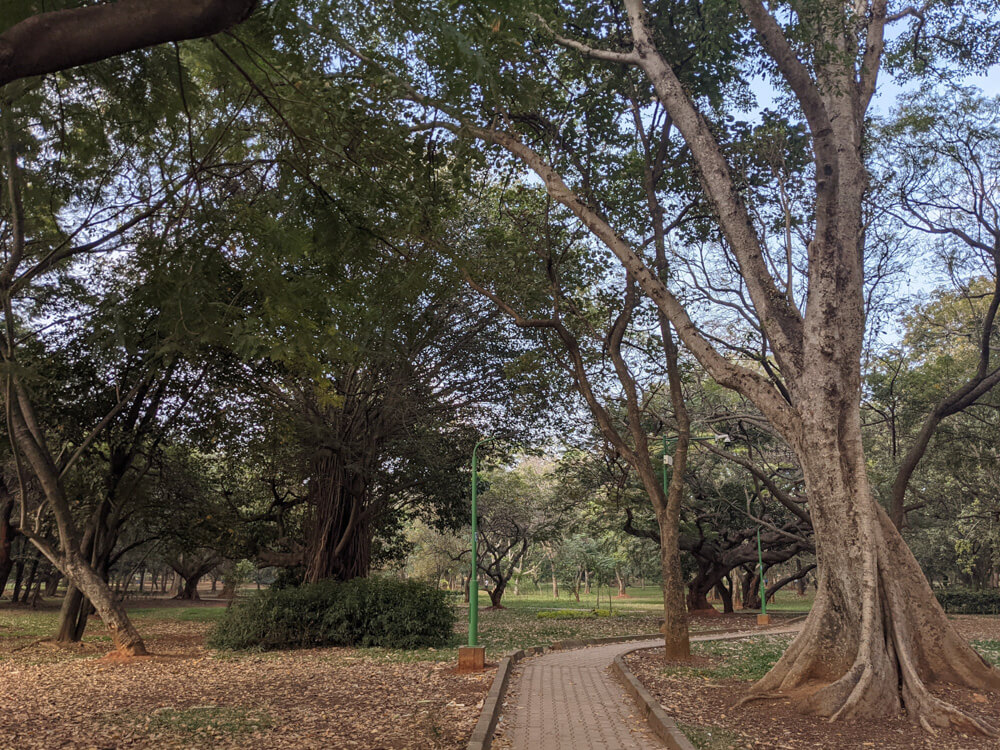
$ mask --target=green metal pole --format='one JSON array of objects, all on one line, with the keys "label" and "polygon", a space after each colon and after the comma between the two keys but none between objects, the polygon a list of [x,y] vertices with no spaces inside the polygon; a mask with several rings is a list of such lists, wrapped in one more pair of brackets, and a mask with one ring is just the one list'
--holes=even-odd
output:
[{"label": "green metal pole", "polygon": [[758,527],[757,534],[758,557],[759,565],[760,588],[761,600],[761,614],[766,615],[766,588],[764,578],[764,572],[762,560],[760,533],[760,529]]},{"label": "green metal pole", "polygon": [[468,644],[471,648],[478,646],[478,597],[477,536],[478,532],[477,521],[477,450],[482,440],[475,444],[472,456],[471,505],[471,526],[472,530],[471,551],[471,571],[469,595],[469,623]]}]

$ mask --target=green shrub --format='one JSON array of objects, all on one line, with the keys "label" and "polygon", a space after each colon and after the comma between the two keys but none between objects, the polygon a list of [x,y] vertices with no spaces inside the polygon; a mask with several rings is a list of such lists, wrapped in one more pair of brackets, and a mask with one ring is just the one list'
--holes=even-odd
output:
[{"label": "green shrub", "polygon": [[352,646],[412,649],[445,645],[451,640],[455,614],[445,592],[421,582],[374,578],[344,582],[328,581],[265,591],[234,603],[209,636],[209,646],[221,649],[278,649],[326,646]]},{"label": "green shrub", "polygon": [[952,614],[1000,614],[1000,590],[989,590],[977,591],[956,589],[935,592],[936,596],[947,613]]}]

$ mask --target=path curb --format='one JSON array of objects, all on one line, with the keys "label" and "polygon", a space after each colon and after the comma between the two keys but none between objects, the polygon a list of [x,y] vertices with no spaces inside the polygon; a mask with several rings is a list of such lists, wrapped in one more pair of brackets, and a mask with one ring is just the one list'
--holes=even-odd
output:
[{"label": "path curb", "polygon": [[[614,658],[611,667],[613,673],[622,681],[625,688],[635,701],[644,719],[657,736],[661,738],[670,750],[697,750],[694,746],[677,726],[673,718],[665,712],[658,700],[652,696],[634,673],[628,667],[624,657],[646,648],[635,648],[620,654]],[[702,642],[708,642],[720,640],[739,640],[765,635],[781,635],[788,634],[787,625],[806,619],[802,617],[793,619],[771,630],[731,633],[714,638],[706,637],[692,639]]]},{"label": "path curb", "polygon": [[503,707],[503,702],[514,666],[525,657],[543,654],[549,651],[572,649],[596,645],[603,645],[661,638],[661,633],[652,634],[584,639],[569,639],[555,642],[547,646],[536,646],[512,651],[502,658],[498,665],[497,671],[489,691],[485,699],[480,717],[472,733],[466,750],[490,750],[494,732]]},{"label": "path curb", "polygon": [[[625,654],[620,654],[614,658],[611,667],[612,671],[623,683],[626,690],[636,703],[642,716],[653,731],[666,745],[671,750],[697,750],[677,726],[675,722],[664,710],[658,701],[652,696],[628,667],[624,659]],[[643,649],[635,649],[625,653],[630,654]]]},{"label": "path curb", "polygon": [[[497,672],[484,702],[481,714],[467,746],[467,750],[490,750],[494,732],[503,708],[503,702],[514,666],[525,657],[543,654],[555,650],[563,650],[634,641],[662,639],[662,633],[583,639],[570,639],[554,642],[547,646],[535,646],[510,652],[499,662]],[[611,670],[622,679],[627,690],[637,703],[646,721],[671,750],[696,750],[662,708],[628,668],[623,659],[626,655],[642,649],[637,648],[615,657]],[[771,633],[764,631],[741,633],[730,633],[728,638],[706,638],[697,640],[733,640],[770,634],[774,635],[785,634],[781,628],[773,628]],[[794,619],[782,624],[783,628],[790,624],[804,618]]]}]

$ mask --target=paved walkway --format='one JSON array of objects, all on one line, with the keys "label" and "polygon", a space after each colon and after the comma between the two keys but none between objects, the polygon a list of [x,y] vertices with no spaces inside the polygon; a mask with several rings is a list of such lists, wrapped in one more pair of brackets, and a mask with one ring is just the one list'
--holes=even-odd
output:
[{"label": "paved walkway", "polygon": [[[662,750],[663,744],[640,717],[637,708],[620,683],[611,673],[609,667],[617,655],[636,648],[651,648],[663,643],[657,639],[551,652],[525,661],[508,694],[507,705],[501,721],[505,742],[497,742],[497,746],[523,750]],[[798,632],[799,627],[784,627],[760,631],[749,631],[691,637],[693,641],[721,640]]]}]

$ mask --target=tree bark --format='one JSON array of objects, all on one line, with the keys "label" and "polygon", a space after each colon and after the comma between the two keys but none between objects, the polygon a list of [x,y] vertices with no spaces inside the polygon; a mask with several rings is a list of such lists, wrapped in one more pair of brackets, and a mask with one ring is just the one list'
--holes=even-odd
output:
[{"label": "tree bark", "polygon": [[364,480],[358,473],[347,468],[351,461],[327,448],[320,448],[313,459],[313,478],[310,483],[309,496],[313,511],[309,541],[306,552],[306,581],[314,582],[328,578],[343,580],[369,576],[371,561],[371,534],[365,506],[366,489]]},{"label": "tree bark", "polygon": [[14,564],[12,553],[13,542],[17,535],[17,529],[10,521],[14,505],[14,498],[6,490],[3,485],[2,490],[6,497],[0,505],[0,596],[2,596]]},{"label": "tree bark", "polygon": [[46,580],[45,595],[47,597],[51,597],[55,596],[58,590],[58,587],[62,579],[62,575],[58,570],[53,568],[53,569],[49,574]]},{"label": "tree bark", "polygon": [[616,580],[618,588],[617,598],[625,598],[628,596],[626,586],[626,578],[617,567],[615,570]]},{"label": "tree bark", "polygon": [[244,20],[257,5],[258,0],[120,0],[115,2],[37,14],[5,30],[0,36],[0,87],[17,79],[41,75],[101,60],[127,52],[167,42],[191,39],[218,33]]},{"label": "tree bark", "polygon": [[33,556],[31,561],[28,574],[21,601],[23,603],[27,603],[34,583],[40,560],[40,553]]},{"label": "tree bark", "polygon": [[818,593],[803,630],[772,670],[753,688],[751,698],[776,691],[800,694],[805,710],[834,719],[855,717],[871,719],[898,714],[902,708],[929,730],[951,726],[967,731],[992,732],[988,727],[934,696],[926,685],[941,680],[982,690],[1000,690],[1000,673],[988,665],[951,626],[916,561],[887,514],[874,500],[868,485],[857,410],[835,415],[819,407],[812,416],[816,421],[804,430],[797,450],[804,473],[816,534]]},{"label": "tree bark", "polygon": [[12,594],[12,602],[16,603],[18,601],[23,579],[24,565],[23,557],[19,556],[15,559],[14,566],[15,579]]},{"label": "tree bark", "polygon": [[506,582],[496,583],[493,589],[489,590],[488,592],[490,599],[492,609],[503,609],[502,602],[502,598],[505,592],[506,586]]},{"label": "tree bark", "polygon": [[85,631],[87,618],[91,610],[90,604],[75,586],[69,585],[61,606],[56,641],[60,643],[74,643],[80,641]]},{"label": "tree bark", "polygon": [[93,605],[97,613],[111,632],[112,641],[119,652],[128,656],[139,656],[147,653],[141,637],[128,617],[122,604],[116,600],[106,582],[88,565],[71,550],[64,554],[65,574]]},{"label": "tree bark", "polygon": [[200,596],[198,592],[198,585],[202,577],[201,575],[195,575],[188,578],[184,578],[183,583],[179,592],[174,598],[176,599],[196,601],[200,600]]},{"label": "tree bark", "polygon": [[724,582],[719,582],[715,587],[716,592],[718,592],[723,604],[723,614],[730,614],[734,612],[733,601],[733,594],[731,586],[727,587]]}]

